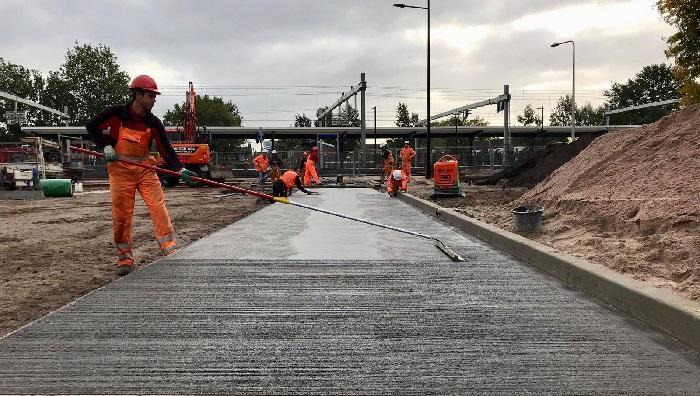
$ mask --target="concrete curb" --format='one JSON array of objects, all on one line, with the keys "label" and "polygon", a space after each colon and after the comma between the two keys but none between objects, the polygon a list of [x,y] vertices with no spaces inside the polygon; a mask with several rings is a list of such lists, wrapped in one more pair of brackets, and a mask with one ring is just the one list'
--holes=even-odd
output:
[{"label": "concrete curb", "polygon": [[581,259],[563,254],[550,247],[461,214],[451,209],[440,207],[433,203],[408,194],[398,194],[401,200],[466,232],[491,245],[601,300],[661,331],[700,349],[700,304],[674,294],[667,290],[657,288],[613,271],[603,266]]}]

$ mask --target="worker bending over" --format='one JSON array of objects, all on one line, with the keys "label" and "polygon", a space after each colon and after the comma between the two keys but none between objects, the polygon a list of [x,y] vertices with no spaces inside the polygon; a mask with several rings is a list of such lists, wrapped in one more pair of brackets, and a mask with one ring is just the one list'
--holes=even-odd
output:
[{"label": "worker bending over", "polygon": [[305,166],[305,172],[303,180],[304,185],[317,184],[321,184],[317,172],[316,164],[319,162],[318,147],[313,147],[311,152],[308,157]]},{"label": "worker bending over", "polygon": [[258,180],[257,185],[264,184],[267,178],[267,172],[269,165],[269,161],[265,153],[261,153],[253,159],[253,163],[258,173]]},{"label": "worker bending over", "polygon": [[398,169],[391,172],[390,176],[386,179],[386,187],[387,193],[391,196],[395,197],[398,195],[398,191],[407,192],[408,186],[408,177],[404,171]]},{"label": "worker bending over", "polygon": [[308,195],[313,193],[304,188],[301,178],[300,178],[298,170],[288,170],[281,175],[272,185],[273,189],[273,197],[286,197],[292,194],[292,189],[295,184],[297,188]]},{"label": "worker bending over", "polygon": [[411,167],[412,161],[416,154],[415,150],[409,146],[409,141],[404,141],[404,147],[400,151],[400,155],[402,162],[401,167],[402,171],[406,174],[408,180],[410,183],[411,171]]},{"label": "worker bending over", "polygon": [[154,233],[164,255],[172,254],[178,249],[172,223],[166,207],[163,191],[158,177],[155,171],[118,161],[116,159],[124,159],[155,166],[157,161],[150,153],[151,144],[155,141],[156,146],[168,169],[180,171],[182,181],[188,182],[195,173],[184,168],[168,140],[162,121],[151,112],[159,93],[155,80],[146,75],[139,75],[129,85],[132,95],[132,100],[126,104],[109,107],[88,122],[86,128],[90,138],[104,155],[108,163],[107,167],[112,206],[114,241],[117,248],[117,273],[121,276],[130,273],[135,265],[132,250],[132,222],[135,199],[135,191],[139,192],[150,213],[154,228]]},{"label": "worker bending over", "polygon": [[393,156],[391,152],[388,148],[386,144],[381,146],[383,162],[382,181],[389,177],[394,168],[394,161]]}]

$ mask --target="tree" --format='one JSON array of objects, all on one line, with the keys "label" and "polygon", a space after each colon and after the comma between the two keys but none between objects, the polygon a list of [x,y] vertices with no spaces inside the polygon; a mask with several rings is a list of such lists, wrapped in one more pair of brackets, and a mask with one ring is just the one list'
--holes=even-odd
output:
[{"label": "tree", "polygon": [[[599,106],[593,109],[592,104],[588,103],[581,107],[577,107],[576,112],[576,125],[583,126],[602,125],[604,121],[604,114],[605,110],[603,106]],[[571,112],[572,100],[571,96],[567,94],[566,96],[560,97],[556,106],[550,115],[550,126],[571,126]]]},{"label": "tree", "polygon": [[323,106],[325,107],[318,108],[316,112],[316,121],[314,121],[314,126],[317,127],[324,126],[324,125],[328,126],[332,125],[332,114],[326,114],[326,116],[322,119],[321,120],[321,115],[327,111],[328,107],[329,106]]},{"label": "tree", "polygon": [[83,124],[110,105],[126,102],[130,99],[130,92],[128,88],[130,77],[126,72],[121,71],[116,57],[108,46],[101,44],[94,46],[87,44],[80,45],[76,40],[74,47],[67,52],[64,63],[54,77],[62,80],[59,85],[57,80],[56,85],[69,91],[59,94],[64,98],[68,99],[69,113],[73,122]]},{"label": "tree", "polygon": [[[0,85],[3,91],[28,100],[38,101],[43,87],[43,81],[39,72],[35,70],[31,70],[19,65],[8,62],[0,57]],[[16,124],[9,125],[5,124],[4,119],[0,119],[0,141],[18,141],[22,135],[20,126]],[[18,111],[27,111],[29,123],[34,124],[36,120],[40,117],[39,110],[20,103],[16,106]],[[7,111],[14,111],[15,102],[4,98],[0,98],[0,109],[3,114]]]},{"label": "tree", "polygon": [[586,105],[577,108],[576,123],[578,125],[587,126],[604,125],[604,117],[605,109],[602,105],[594,108],[590,103],[586,103]]},{"label": "tree", "polygon": [[527,104],[524,109],[523,115],[517,115],[517,119],[519,123],[525,126],[533,125],[538,126],[542,124],[542,117],[536,114],[534,110],[530,104]]},{"label": "tree", "polygon": [[[230,101],[225,102],[221,97],[211,97],[207,95],[202,96],[196,95],[195,101],[196,105],[197,123],[201,126],[230,126],[237,127],[242,125],[242,119],[238,107]],[[184,122],[184,117],[183,110],[185,103],[181,104],[175,104],[173,109],[166,112],[163,118],[164,124],[181,126]],[[212,148],[216,151],[234,151],[245,143],[245,139],[218,139],[212,142]]]},{"label": "tree", "polygon": [[409,117],[409,112],[406,104],[399,102],[397,109],[397,116],[395,124],[399,127],[411,127],[416,125],[419,120],[417,113],[412,113]]},{"label": "tree", "polygon": [[[647,65],[632,79],[623,84],[614,82],[609,90],[604,91],[604,95],[608,98],[608,105],[610,109],[615,109],[672,99],[680,98],[680,86],[673,74],[671,67],[664,64]],[[630,124],[637,125],[651,123],[672,112],[677,106],[671,105],[660,107],[654,107],[611,115],[611,124]]]},{"label": "tree", "polygon": [[681,91],[684,95],[683,100],[684,104],[700,103],[700,85],[697,81],[700,77],[700,8],[695,0],[657,0],[657,6],[664,20],[677,28],[679,31],[666,39],[668,46],[665,52],[667,57],[675,59],[674,75],[682,84]]},{"label": "tree", "polygon": [[298,113],[295,117],[294,127],[311,127],[312,123],[312,121],[307,117],[305,113],[300,115]]}]

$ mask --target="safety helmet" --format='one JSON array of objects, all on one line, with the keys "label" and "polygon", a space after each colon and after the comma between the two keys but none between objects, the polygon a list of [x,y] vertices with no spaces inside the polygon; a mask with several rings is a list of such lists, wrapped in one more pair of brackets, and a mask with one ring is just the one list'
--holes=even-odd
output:
[{"label": "safety helmet", "polygon": [[277,152],[277,150],[272,150],[271,152],[272,154],[276,154]]},{"label": "safety helmet", "polygon": [[148,91],[156,93],[158,96],[160,93],[158,90],[157,84],[153,78],[147,75],[139,75],[132,80],[129,86],[129,89],[136,90]]},{"label": "safety helmet", "polygon": [[403,142],[406,144],[409,144],[409,141],[407,140]]},{"label": "safety helmet", "polygon": [[320,149],[316,146],[315,145],[312,149],[312,151],[317,151]]},{"label": "safety helmet", "polygon": [[402,178],[402,171],[400,170],[396,170],[392,171],[392,178],[395,180],[401,180]]}]

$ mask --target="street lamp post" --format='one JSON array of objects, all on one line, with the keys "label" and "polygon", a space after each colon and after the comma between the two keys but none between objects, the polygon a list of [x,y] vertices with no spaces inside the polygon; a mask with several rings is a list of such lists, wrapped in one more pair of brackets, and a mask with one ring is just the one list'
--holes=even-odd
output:
[{"label": "street lamp post", "polygon": [[573,51],[572,56],[572,104],[571,113],[572,111],[571,118],[571,136],[572,140],[576,140],[575,129],[575,115],[576,111],[575,92],[575,44],[573,40],[569,40],[567,41],[559,42],[551,44],[551,47],[556,47],[562,44],[571,43]]},{"label": "street lamp post", "polygon": [[376,106],[375,106],[372,108],[374,113],[374,156],[376,160],[377,146],[377,139],[376,120]]},{"label": "street lamp post", "polygon": [[426,140],[427,140],[426,147],[426,179],[432,179],[431,152],[431,142],[430,119],[430,0],[427,0],[427,7],[414,6],[398,3],[393,4],[394,7],[403,8],[408,8],[423,9],[427,11],[427,105]]},{"label": "street lamp post", "polygon": [[542,106],[543,107],[538,107],[535,109],[540,109],[541,111],[541,132],[543,132],[544,121],[543,114],[544,107]]}]

